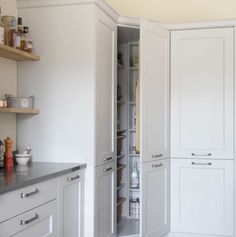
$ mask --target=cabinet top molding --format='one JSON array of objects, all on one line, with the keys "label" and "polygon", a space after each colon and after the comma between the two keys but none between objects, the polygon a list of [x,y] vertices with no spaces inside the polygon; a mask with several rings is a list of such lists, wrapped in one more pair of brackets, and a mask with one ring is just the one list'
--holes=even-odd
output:
[{"label": "cabinet top molding", "polygon": [[103,0],[16,0],[18,9],[37,8],[47,7],[58,6],[62,6],[79,5],[90,4],[94,4],[100,8],[106,13],[109,14],[117,23],[119,15],[118,14],[112,7]]}]

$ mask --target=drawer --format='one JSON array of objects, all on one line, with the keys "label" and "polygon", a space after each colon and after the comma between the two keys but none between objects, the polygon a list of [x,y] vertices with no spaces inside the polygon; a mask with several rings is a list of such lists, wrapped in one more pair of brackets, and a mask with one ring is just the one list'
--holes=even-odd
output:
[{"label": "drawer", "polygon": [[0,224],[0,237],[7,237],[11,236],[18,237],[40,237],[44,236],[57,237],[57,204],[56,200],[55,200],[36,208],[31,210],[25,213],[11,219]]},{"label": "drawer", "polygon": [[8,219],[27,211],[45,203],[54,199],[56,199],[58,190],[58,179],[52,179],[47,181],[39,183],[20,189],[4,194],[0,195],[0,223]]}]

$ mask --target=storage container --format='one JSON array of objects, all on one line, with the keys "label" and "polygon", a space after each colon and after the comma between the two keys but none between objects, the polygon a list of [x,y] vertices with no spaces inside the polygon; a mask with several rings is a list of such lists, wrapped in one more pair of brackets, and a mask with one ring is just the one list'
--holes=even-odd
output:
[{"label": "storage container", "polygon": [[7,106],[10,108],[21,108],[30,109],[34,109],[34,100],[35,100],[34,96],[26,97],[14,97],[10,95],[7,94],[6,96],[5,94],[7,102]]}]

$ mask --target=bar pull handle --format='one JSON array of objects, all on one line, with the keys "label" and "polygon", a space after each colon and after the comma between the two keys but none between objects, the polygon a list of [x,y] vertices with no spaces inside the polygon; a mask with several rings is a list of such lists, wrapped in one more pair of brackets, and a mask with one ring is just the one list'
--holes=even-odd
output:
[{"label": "bar pull handle", "polygon": [[38,193],[39,191],[36,187],[32,192],[26,193],[21,193],[21,198],[24,198],[29,197]]},{"label": "bar pull handle", "polygon": [[193,153],[190,155],[195,156],[212,156],[212,153],[203,154],[199,154]]},{"label": "bar pull handle", "polygon": [[153,164],[152,167],[155,168],[162,167],[164,165],[161,163],[159,164]]},{"label": "bar pull handle", "polygon": [[20,224],[22,225],[26,225],[29,224],[34,221],[40,218],[39,217],[39,216],[36,212],[35,216],[27,220],[21,220]]},{"label": "bar pull handle", "polygon": [[152,154],[152,158],[156,158],[161,157],[164,155],[162,154]]},{"label": "bar pull handle", "polygon": [[108,157],[103,159],[105,160],[103,161],[107,161],[112,160],[112,157]]},{"label": "bar pull handle", "polygon": [[108,172],[108,171],[112,170],[112,167],[108,167],[103,169],[104,172]]},{"label": "bar pull handle", "polygon": [[192,162],[192,165],[200,165],[211,166],[213,164],[211,162],[207,163],[196,162]]},{"label": "bar pull handle", "polygon": [[80,178],[80,177],[81,176],[77,175],[74,177],[68,177],[68,181],[70,182]]}]

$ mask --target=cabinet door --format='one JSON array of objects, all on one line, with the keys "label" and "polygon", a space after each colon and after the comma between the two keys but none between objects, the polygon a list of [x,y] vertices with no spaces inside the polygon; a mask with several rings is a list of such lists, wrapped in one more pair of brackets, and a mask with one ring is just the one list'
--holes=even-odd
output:
[{"label": "cabinet door", "polygon": [[169,223],[169,174],[169,159],[163,160],[141,164],[141,237],[159,237],[164,235],[168,233],[170,224]]},{"label": "cabinet door", "polygon": [[141,154],[142,162],[152,161],[155,159],[169,158],[169,62],[169,46],[170,48],[169,39],[169,31],[158,26],[158,24],[145,21],[141,21],[140,58],[140,93],[141,97],[140,106],[141,106],[140,111],[141,121],[140,125],[141,133]]},{"label": "cabinet door", "polygon": [[59,214],[60,220],[59,218],[60,223],[59,227],[60,229],[59,233],[60,233],[59,237],[83,237],[83,222],[84,218],[83,213],[84,199],[83,201],[84,189],[84,175],[83,170],[79,171],[73,172],[67,175],[60,177],[59,194]]},{"label": "cabinet door", "polygon": [[[47,203],[31,210],[24,213],[8,220],[4,222],[0,223],[0,237],[40,237],[44,236],[51,237],[58,237],[57,230],[57,204],[56,200]],[[14,209],[14,203],[12,207]]]},{"label": "cabinet door", "polygon": [[115,162],[96,168],[96,191],[95,200],[96,210],[95,221],[96,225],[95,232],[95,237],[112,237],[116,236],[116,166]]},{"label": "cabinet door", "polygon": [[171,183],[171,230],[175,232],[183,232],[218,235],[227,236],[233,236],[233,162],[229,160],[225,161],[211,160],[180,160],[176,159],[172,160]]},{"label": "cabinet door", "polygon": [[97,156],[96,165],[101,165],[115,160],[115,153],[116,147],[115,140],[116,130],[115,125],[116,111],[115,107],[116,95],[116,50],[117,27],[115,23],[104,12],[97,8],[96,38],[96,80],[95,84],[96,104],[96,152]]},{"label": "cabinet door", "polygon": [[234,85],[233,81],[234,65],[234,41],[234,33],[232,28],[193,30],[177,31],[172,33],[171,60],[171,94],[171,112],[172,114],[171,118],[172,133],[171,140],[172,148],[171,146],[172,157],[181,158],[200,158],[233,159],[233,113]]}]

